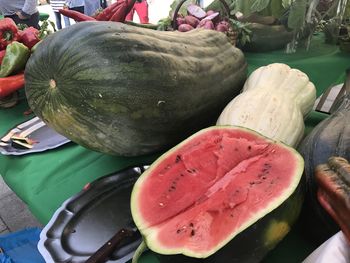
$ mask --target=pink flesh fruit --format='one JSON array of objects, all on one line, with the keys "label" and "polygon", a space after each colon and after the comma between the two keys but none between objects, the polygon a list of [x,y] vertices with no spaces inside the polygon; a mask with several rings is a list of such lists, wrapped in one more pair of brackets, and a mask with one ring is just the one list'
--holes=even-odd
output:
[{"label": "pink flesh fruit", "polygon": [[139,207],[144,223],[143,227],[156,227],[158,232],[158,240],[164,247],[173,248],[185,247],[193,251],[204,252],[220,243],[224,240],[257,212],[263,209],[276,200],[290,184],[296,168],[297,159],[290,150],[273,143],[253,133],[238,130],[220,129],[206,132],[186,143],[169,155],[155,167],[144,182],[138,196]]}]

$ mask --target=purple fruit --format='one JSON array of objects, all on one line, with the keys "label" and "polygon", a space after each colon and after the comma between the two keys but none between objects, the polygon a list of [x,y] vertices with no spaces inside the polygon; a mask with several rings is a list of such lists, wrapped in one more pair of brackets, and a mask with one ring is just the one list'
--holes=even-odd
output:
[{"label": "purple fruit", "polygon": [[207,20],[203,28],[207,29],[214,30],[215,26],[214,28],[214,24],[211,20]]},{"label": "purple fruit", "polygon": [[178,27],[178,31],[182,32],[186,32],[194,29],[191,25],[187,24],[182,24]]},{"label": "purple fruit", "polygon": [[214,13],[216,12],[213,10],[209,10],[206,12],[206,16],[209,16],[213,14]]},{"label": "purple fruit", "polygon": [[215,26],[214,28],[214,23],[210,20],[203,20],[198,24],[197,28],[202,28],[207,29],[214,30]]},{"label": "purple fruit", "polygon": [[181,25],[182,24],[186,24],[186,22],[185,18],[181,17],[177,17],[176,20],[177,26]]},{"label": "purple fruit", "polygon": [[219,23],[216,27],[216,31],[225,32],[223,33],[228,32],[229,28],[226,24],[223,24]]},{"label": "purple fruit", "polygon": [[195,28],[199,24],[200,20],[197,18],[193,16],[187,15],[189,16],[185,16],[186,25],[187,24],[188,24]]}]

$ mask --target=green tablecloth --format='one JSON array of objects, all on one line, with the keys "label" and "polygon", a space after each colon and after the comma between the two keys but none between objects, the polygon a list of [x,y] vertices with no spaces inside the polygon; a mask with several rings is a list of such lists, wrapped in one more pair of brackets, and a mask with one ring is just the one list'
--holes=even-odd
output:
[{"label": "green tablecloth", "polygon": [[[85,184],[105,175],[130,165],[151,162],[156,156],[151,156],[136,158],[123,158],[106,155],[88,150],[80,146],[71,143],[58,149],[25,156],[0,156],[0,174],[13,191],[26,203],[33,214],[44,224],[48,222],[54,212],[61,204],[65,200],[82,189]],[[350,66],[350,56],[339,52],[337,46],[325,45],[320,37],[315,37],[313,41],[309,52],[302,50],[294,54],[286,54],[282,51],[257,54],[250,53],[246,54],[250,72],[260,66],[275,62],[282,62],[299,69],[307,73],[316,86],[318,95],[324,90],[331,85],[340,83],[344,81],[345,69]],[[304,239],[297,225],[267,258],[264,262],[299,262],[315,248],[313,244]],[[0,134],[4,134],[15,125],[32,117],[22,115],[28,108],[24,98],[19,105],[12,109],[0,110]],[[305,123],[308,131],[326,116],[322,113],[312,112]],[[157,262],[150,252],[143,257],[142,262]]]}]

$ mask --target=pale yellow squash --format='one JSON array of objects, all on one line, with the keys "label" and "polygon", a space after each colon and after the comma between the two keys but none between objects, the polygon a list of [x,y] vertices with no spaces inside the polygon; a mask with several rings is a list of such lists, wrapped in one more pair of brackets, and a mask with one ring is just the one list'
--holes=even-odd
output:
[{"label": "pale yellow squash", "polygon": [[281,141],[291,146],[296,146],[303,136],[304,132],[304,118],[311,110],[316,98],[316,91],[315,87],[306,74],[297,69],[292,69],[287,64],[275,63],[257,69],[250,75],[245,84],[242,93],[231,101],[225,108],[217,121],[217,125],[235,125],[249,128],[275,140]]}]

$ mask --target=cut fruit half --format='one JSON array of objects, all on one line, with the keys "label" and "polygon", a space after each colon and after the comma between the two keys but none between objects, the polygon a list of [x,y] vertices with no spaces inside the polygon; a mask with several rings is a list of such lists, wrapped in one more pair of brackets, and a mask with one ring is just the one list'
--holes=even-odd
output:
[{"label": "cut fruit half", "polygon": [[[143,173],[134,186],[131,199],[132,216],[150,249],[161,254],[180,254],[197,258],[206,258],[218,251],[227,244],[239,234],[269,214],[288,200],[298,187],[303,171],[304,163],[302,157],[292,148],[278,142],[273,141],[253,131],[239,127],[218,126],[205,129],[195,134],[164,154]],[[255,245],[262,247],[263,255],[286,235],[300,211],[302,194],[300,190],[290,205],[269,220],[265,220],[261,231],[256,231],[256,236],[251,236],[252,252],[256,249]],[[239,253],[240,248],[232,249],[231,253]],[[255,242],[261,238],[259,245]]]}]

